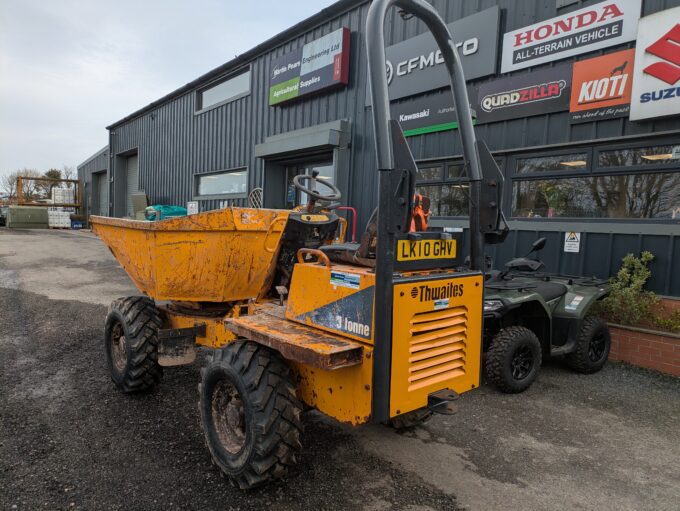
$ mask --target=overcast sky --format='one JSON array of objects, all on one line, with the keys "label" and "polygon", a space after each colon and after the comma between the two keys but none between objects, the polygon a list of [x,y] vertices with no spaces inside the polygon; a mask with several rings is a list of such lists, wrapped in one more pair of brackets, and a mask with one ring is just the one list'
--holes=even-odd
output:
[{"label": "overcast sky", "polygon": [[107,144],[107,125],[194,79],[332,3],[332,0],[298,0],[291,2],[276,0],[239,1],[229,0],[118,0],[114,2],[99,0],[0,0],[0,175],[21,168],[33,168],[44,171],[52,167],[75,166]]}]

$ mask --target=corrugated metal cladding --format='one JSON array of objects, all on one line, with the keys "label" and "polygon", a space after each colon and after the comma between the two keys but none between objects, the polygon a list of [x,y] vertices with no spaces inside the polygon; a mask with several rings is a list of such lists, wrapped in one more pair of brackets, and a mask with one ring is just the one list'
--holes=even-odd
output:
[{"label": "corrugated metal cladding", "polygon": [[[77,168],[78,178],[83,184],[85,192],[84,193],[86,201],[86,215],[99,215],[103,209],[98,201],[101,196],[99,192],[99,186],[101,186],[101,179],[106,179],[109,163],[109,155],[108,146],[106,146],[82,163]],[[107,196],[104,200],[108,202]]]},{"label": "corrugated metal cladding", "polygon": [[[195,174],[247,166],[249,190],[263,186],[264,160],[255,157],[254,148],[268,137],[341,119],[351,122],[350,175],[343,187],[346,202],[358,208],[361,227],[376,203],[376,176],[370,110],[365,107],[366,81],[366,57],[364,30],[369,3],[344,0],[335,5],[335,13],[315,25],[303,22],[289,38],[264,49],[247,63],[251,70],[251,93],[245,97],[199,114],[195,113],[196,90],[209,82],[194,83],[192,89],[169,96],[115,124],[109,129],[114,181],[113,214],[122,217],[125,212],[125,158],[135,153],[139,155],[139,188],[146,191],[152,203],[184,204],[193,198]],[[282,106],[268,107],[268,83],[270,64],[275,59],[341,27],[351,29],[350,73],[349,86]],[[679,117],[632,124],[627,118],[570,125],[568,111],[477,126],[477,134],[494,151],[501,153],[522,148],[579,142],[680,130]],[[548,262],[549,267],[567,265],[571,271],[591,271],[606,277],[615,271],[621,254],[649,246],[657,256],[658,270],[653,287],[658,292],[680,296],[680,281],[670,270],[672,260],[678,261],[680,227],[667,223],[658,238],[628,234],[630,222],[610,222],[599,227],[610,231],[612,235],[589,236],[581,254],[563,254],[565,261]],[[434,0],[434,5],[448,23],[496,5],[501,7],[501,40],[502,33],[590,5],[597,1],[579,1],[558,10],[556,0]],[[460,155],[461,147],[457,133],[449,131],[409,137],[409,143],[417,160]],[[523,250],[524,238],[535,236],[537,230],[552,232],[551,249],[560,252],[559,229],[548,222],[529,227],[523,221],[511,241],[496,251],[498,265]],[[404,20],[393,9],[386,22],[386,44],[391,45],[424,32],[425,26],[416,19]],[[680,0],[643,0],[643,16],[680,5]],[[220,200],[204,200],[199,207],[204,210],[220,207]],[[572,222],[570,230],[587,231],[591,223]],[[610,261],[600,266],[602,250],[608,251]],[[606,53],[633,46],[628,44],[598,52]],[[541,67],[547,67],[575,60],[564,59]],[[242,62],[236,68],[224,70],[223,76],[244,66]],[[474,82],[475,85],[495,78],[491,76]],[[245,205],[245,198],[228,202]],[[532,73],[529,68],[515,74]],[[643,232],[646,225],[637,224]],[[500,50],[497,65],[500,71]]]}]

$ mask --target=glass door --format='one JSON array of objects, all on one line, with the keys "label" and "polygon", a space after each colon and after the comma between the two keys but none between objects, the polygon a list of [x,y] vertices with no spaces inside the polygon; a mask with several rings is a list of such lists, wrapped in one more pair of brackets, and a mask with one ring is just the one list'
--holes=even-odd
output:
[{"label": "glass door", "polygon": [[298,191],[294,186],[293,179],[296,175],[311,175],[314,170],[319,172],[317,179],[325,181],[335,185],[335,170],[332,161],[323,161],[321,162],[314,162],[298,164],[294,164],[286,168],[287,176],[286,199],[286,208],[290,209],[298,205],[306,205],[309,199],[307,195]]}]

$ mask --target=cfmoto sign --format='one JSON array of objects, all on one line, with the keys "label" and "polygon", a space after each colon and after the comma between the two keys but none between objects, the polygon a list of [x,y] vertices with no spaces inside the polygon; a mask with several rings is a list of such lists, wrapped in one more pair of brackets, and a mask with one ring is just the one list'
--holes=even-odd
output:
[{"label": "cfmoto sign", "polygon": [[[391,100],[415,95],[447,86],[449,80],[442,55],[437,46],[432,35],[428,32],[393,45],[386,48],[386,70]],[[467,81],[494,74],[496,69],[499,33],[500,11],[498,5],[448,24],[449,29],[455,40]],[[366,104],[370,105],[370,97],[367,93]]]},{"label": "cfmoto sign", "polygon": [[[410,74],[419,70],[425,70],[444,63],[444,60],[440,50],[432,51],[427,54],[423,54],[406,59],[399,62],[395,65],[389,60],[386,61],[388,81],[390,85],[395,74],[394,69],[396,66],[396,76],[405,76]],[[457,43],[456,46],[460,55],[465,57],[476,54],[479,49],[479,37],[473,37],[463,42]]]}]

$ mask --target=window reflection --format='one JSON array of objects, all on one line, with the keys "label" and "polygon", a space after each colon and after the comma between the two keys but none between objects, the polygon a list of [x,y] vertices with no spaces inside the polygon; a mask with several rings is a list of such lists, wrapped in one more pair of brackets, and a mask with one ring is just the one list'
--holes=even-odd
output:
[{"label": "window reflection", "polygon": [[539,172],[557,172],[555,171],[567,172],[573,170],[585,170],[587,167],[587,162],[588,158],[587,153],[571,153],[573,154],[560,155],[518,159],[517,162],[516,172],[520,174]]},{"label": "window reflection", "polygon": [[680,161],[680,159],[673,158],[673,146],[655,146],[653,147],[601,151],[598,156],[598,163],[599,167],[618,167],[637,166],[655,164],[666,164]]},{"label": "window reflection", "polygon": [[517,181],[513,183],[513,207],[512,215],[518,217],[567,217],[640,219],[645,218],[680,219],[680,173],[655,173],[648,174],[605,176],[543,180]]},{"label": "window reflection", "polygon": [[196,176],[198,181],[197,190],[199,196],[210,195],[241,194],[247,193],[247,169]]}]

